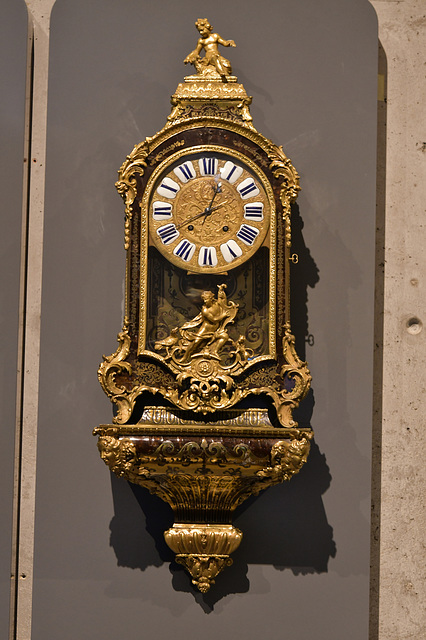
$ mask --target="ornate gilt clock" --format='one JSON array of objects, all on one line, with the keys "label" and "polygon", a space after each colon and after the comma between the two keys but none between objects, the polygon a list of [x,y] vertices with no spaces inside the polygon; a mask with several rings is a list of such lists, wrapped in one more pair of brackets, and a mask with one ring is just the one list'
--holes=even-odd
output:
[{"label": "ornate gilt clock", "polygon": [[162,131],[136,145],[120,169],[116,185],[125,202],[126,293],[124,322],[117,351],[102,361],[98,374],[102,387],[116,408],[113,423],[95,428],[101,456],[115,474],[147,488],[170,504],[175,514],[175,525],[164,534],[167,542],[190,573],[195,586],[205,593],[223,568],[232,563],[230,553],[238,547],[243,533],[232,525],[232,514],[241,501],[269,486],[290,479],[306,461],[313,433],[309,428],[300,429],[291,414],[308,391],[311,378],[306,364],[297,357],[290,325],[289,264],[291,259],[291,205],[300,190],[297,172],[281,149],[255,129],[249,110],[251,100],[232,72],[230,63],[219,52],[218,46],[236,46],[213,32],[207,18],[195,22],[200,35],[196,48],[184,61],[195,65],[196,73],[185,78],[172,97],[172,110]]}]

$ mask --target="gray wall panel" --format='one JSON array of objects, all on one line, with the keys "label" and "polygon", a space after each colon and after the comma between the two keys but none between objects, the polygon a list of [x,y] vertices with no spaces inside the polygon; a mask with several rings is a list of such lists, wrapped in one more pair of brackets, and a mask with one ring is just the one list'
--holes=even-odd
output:
[{"label": "gray wall panel", "polygon": [[[366,0],[241,1],[216,3],[181,1],[103,3],[99,0],[58,0],[52,15],[49,101],[36,523],[33,640],[44,640],[54,633],[64,640],[147,636],[185,638],[191,629],[201,630],[204,638],[254,637],[265,632],[305,639],[366,640],[368,619],[369,513],[374,262],[376,80],[377,28],[374,12]],[[314,378],[313,391],[300,413],[302,421],[311,415],[317,443],[305,468],[289,485],[276,487],[240,508],[236,522],[245,535],[232,567],[222,575],[209,595],[195,594],[185,573],[174,562],[160,535],[170,521],[170,508],[141,490],[109,476],[98,456],[91,428],[111,419],[111,408],[95,377],[102,353],[112,353],[121,323],[122,284],[124,275],[123,206],[114,188],[117,169],[135,144],[162,127],[169,112],[169,98],[187,71],[181,61],[196,44],[195,18],[207,16],[221,36],[235,39],[238,48],[229,52],[235,73],[253,99],[254,126],[283,146],[301,175],[302,192],[294,213],[294,242],[302,260],[292,271],[296,294],[293,312],[300,352],[308,358]],[[314,336],[314,346],[304,346],[305,330]]]},{"label": "gray wall panel", "polygon": [[2,4],[2,19],[0,23],[0,84],[1,88],[0,119],[2,126],[0,152],[0,191],[2,195],[1,217],[3,226],[0,236],[0,268],[1,278],[0,301],[0,349],[1,357],[0,380],[1,431],[0,464],[0,510],[1,516],[0,541],[0,637],[6,638],[8,633],[9,601],[10,586],[14,447],[17,349],[18,329],[21,226],[24,134],[27,30],[27,14],[24,2],[19,0],[6,0]]}]

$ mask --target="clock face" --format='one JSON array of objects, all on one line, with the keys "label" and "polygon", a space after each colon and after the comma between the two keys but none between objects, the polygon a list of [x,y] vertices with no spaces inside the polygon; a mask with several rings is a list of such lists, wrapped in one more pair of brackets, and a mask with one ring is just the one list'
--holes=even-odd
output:
[{"label": "clock face", "polygon": [[181,268],[193,273],[223,273],[237,266],[252,256],[263,244],[269,228],[271,214],[272,190],[262,171],[251,161],[241,154],[223,147],[210,145],[182,150],[161,163],[153,173],[148,184],[143,201],[148,221],[150,241],[169,261]]}]

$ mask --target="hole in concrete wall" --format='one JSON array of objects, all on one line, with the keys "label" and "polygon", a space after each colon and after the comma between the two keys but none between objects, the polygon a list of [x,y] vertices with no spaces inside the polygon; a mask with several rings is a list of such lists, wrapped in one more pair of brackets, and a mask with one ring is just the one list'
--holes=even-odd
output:
[{"label": "hole in concrete wall", "polygon": [[406,324],[407,332],[413,335],[420,333],[423,327],[421,320],[416,317],[411,317],[413,318],[408,319]]}]

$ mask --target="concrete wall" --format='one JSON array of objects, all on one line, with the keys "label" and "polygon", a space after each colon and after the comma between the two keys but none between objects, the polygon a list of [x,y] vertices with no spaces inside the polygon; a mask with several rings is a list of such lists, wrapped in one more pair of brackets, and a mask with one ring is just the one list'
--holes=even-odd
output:
[{"label": "concrete wall", "polygon": [[382,333],[376,331],[376,424],[373,444],[373,528],[372,633],[378,633],[380,639],[395,640],[426,637],[425,541],[426,517],[424,494],[426,471],[423,454],[426,436],[425,425],[426,354],[424,325],[426,314],[424,289],[426,269],[425,247],[426,155],[425,135],[426,117],[424,106],[426,97],[426,12],[423,0],[396,2],[373,0],[379,20],[379,38],[385,54],[387,71],[386,103],[380,107],[378,217],[379,227],[377,297],[384,302],[376,311],[378,329],[382,320]]}]

